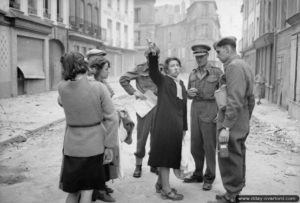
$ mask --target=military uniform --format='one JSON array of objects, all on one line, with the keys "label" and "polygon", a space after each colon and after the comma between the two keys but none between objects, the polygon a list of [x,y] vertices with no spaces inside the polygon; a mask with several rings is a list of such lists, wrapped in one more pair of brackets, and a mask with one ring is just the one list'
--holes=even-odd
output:
[{"label": "military uniform", "polygon": [[[148,90],[152,91],[157,96],[157,86],[153,82],[149,75],[149,69],[147,63],[143,63],[138,65],[137,65],[135,69],[131,71],[126,72],[125,74],[121,76],[119,80],[120,84],[129,95],[133,95],[136,90],[137,88],[141,93],[145,93]],[[153,124],[155,118],[156,110],[155,106],[148,114],[141,118],[137,113],[137,143],[135,155],[136,157],[136,165],[141,168],[142,162],[145,155],[145,148],[148,136]],[[136,84],[136,89],[129,82],[134,79]],[[140,172],[133,176],[136,177],[140,177]],[[151,144],[151,136],[150,138],[150,146]]]},{"label": "military uniform", "polygon": [[[191,73],[189,77],[188,85],[188,89],[192,88],[196,88],[197,92],[195,97],[188,97],[193,100],[191,106],[191,152],[195,162],[196,168],[194,172],[193,177],[197,177],[199,181],[195,182],[201,182],[202,180],[206,183],[212,184],[215,178],[216,158],[216,125],[215,121],[217,114],[217,105],[215,101],[214,93],[218,86],[219,78],[223,73],[221,69],[213,66],[208,63],[203,67],[203,74],[201,74],[199,68],[194,69]],[[194,55],[201,55],[201,51],[194,47],[194,51]],[[206,170],[204,176],[203,175],[204,159],[206,159]],[[185,182],[194,182],[194,181],[186,179]],[[206,54],[208,54],[208,50],[206,47]]]},{"label": "military uniform", "polygon": [[[227,100],[226,109],[219,110],[218,114],[217,129],[219,134],[223,128],[229,129],[229,137],[228,146],[229,156],[225,158],[218,157],[220,171],[223,185],[226,190],[227,200],[233,197],[230,202],[235,202],[235,198],[241,191],[245,184],[245,155],[246,151],[245,142],[249,132],[249,122],[255,103],[253,92],[254,77],[248,64],[237,55],[232,55],[225,63],[223,61],[225,73],[221,81],[226,84]],[[219,41],[224,44],[228,42],[223,42]],[[225,40],[231,40],[229,38]]]}]

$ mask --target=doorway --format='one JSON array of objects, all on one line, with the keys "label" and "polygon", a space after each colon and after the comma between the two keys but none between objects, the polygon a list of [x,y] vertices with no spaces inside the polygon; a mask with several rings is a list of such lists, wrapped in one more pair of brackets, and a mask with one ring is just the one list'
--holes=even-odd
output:
[{"label": "doorway", "polygon": [[56,90],[57,88],[58,83],[60,82],[62,78],[62,73],[61,75],[62,69],[60,61],[60,57],[63,55],[64,51],[64,47],[62,43],[60,41],[56,40],[50,40],[49,43],[49,70],[50,88],[52,90]]},{"label": "doorway", "polygon": [[18,95],[22,95],[26,94],[25,89],[25,78],[23,72],[19,69],[21,68],[17,67],[17,81],[18,91]]}]

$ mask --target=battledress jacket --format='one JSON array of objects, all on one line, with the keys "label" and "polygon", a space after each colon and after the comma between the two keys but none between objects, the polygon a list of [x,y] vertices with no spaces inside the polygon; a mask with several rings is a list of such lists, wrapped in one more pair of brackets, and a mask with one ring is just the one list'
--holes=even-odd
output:
[{"label": "battledress jacket", "polygon": [[228,128],[231,130],[235,129],[239,131],[243,134],[249,132],[249,120],[251,117],[255,102],[253,91],[254,77],[248,64],[237,55],[235,55],[225,62],[224,65],[225,74],[221,77],[221,86],[225,81],[227,90],[226,108],[222,110],[219,110],[218,117],[218,123],[217,127],[219,130],[223,128]]}]

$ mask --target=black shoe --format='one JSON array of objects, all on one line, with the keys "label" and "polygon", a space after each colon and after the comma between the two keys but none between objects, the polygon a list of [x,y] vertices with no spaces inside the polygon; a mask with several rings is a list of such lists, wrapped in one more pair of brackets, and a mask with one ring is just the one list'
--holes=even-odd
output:
[{"label": "black shoe", "polygon": [[136,165],[135,172],[134,170],[133,177],[137,178],[140,178],[142,173],[142,165]]},{"label": "black shoe", "polygon": [[208,191],[212,189],[212,184],[211,183],[207,183],[205,181],[202,187],[204,191]]},{"label": "black shoe", "polygon": [[178,201],[183,200],[184,196],[184,195],[178,193],[173,191],[172,189],[169,193],[168,191],[168,193],[163,190],[161,190],[161,198],[164,200],[169,199],[174,201]]},{"label": "black shoe", "polygon": [[108,194],[105,190],[103,191],[94,190],[92,196],[92,201],[100,200],[106,202],[115,202],[115,199]]},{"label": "black shoe", "polygon": [[215,198],[218,200],[223,198],[226,194],[217,194]]},{"label": "black shoe", "polygon": [[158,175],[158,171],[157,167],[151,167],[150,170],[150,172],[155,173],[157,175]]},{"label": "black shoe", "polygon": [[191,177],[187,178],[185,178],[183,182],[186,183],[199,183],[203,182],[203,178],[199,176],[197,176],[193,174]]},{"label": "black shoe", "polygon": [[105,191],[108,193],[113,193],[115,191],[111,188],[109,188],[106,184],[105,186]]}]

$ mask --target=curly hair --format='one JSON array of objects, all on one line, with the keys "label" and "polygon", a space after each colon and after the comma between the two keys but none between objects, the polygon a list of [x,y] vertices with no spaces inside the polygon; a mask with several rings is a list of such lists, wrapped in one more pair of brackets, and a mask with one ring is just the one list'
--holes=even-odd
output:
[{"label": "curly hair", "polygon": [[96,70],[96,72],[94,76],[96,79],[99,76],[100,72],[103,68],[105,64],[108,64],[108,67],[110,67],[110,63],[109,60],[106,59],[102,57],[98,57],[94,59],[90,62],[90,68],[95,68]]},{"label": "curly hair", "polygon": [[87,72],[88,68],[83,55],[77,52],[72,52],[68,53],[65,53],[62,57],[61,55],[60,61],[62,65],[62,75],[64,80],[75,80],[75,77],[79,74],[83,74]]},{"label": "curly hair", "polygon": [[92,68],[96,68],[98,70],[99,68],[99,70],[103,68],[103,66],[107,63],[110,68],[110,62],[106,59],[102,57],[98,57],[94,59],[90,62],[90,67]]},{"label": "curly hair", "polygon": [[164,71],[167,72],[168,71],[168,67],[170,62],[175,60],[175,62],[176,60],[181,68],[181,61],[176,57],[169,57],[165,60],[164,65]]}]

